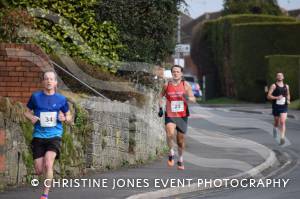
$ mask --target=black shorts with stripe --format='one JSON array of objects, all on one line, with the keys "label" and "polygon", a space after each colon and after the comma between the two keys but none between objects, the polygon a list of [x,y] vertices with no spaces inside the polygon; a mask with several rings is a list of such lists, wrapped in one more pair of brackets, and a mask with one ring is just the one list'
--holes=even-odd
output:
[{"label": "black shorts with stripe", "polygon": [[174,123],[176,125],[176,129],[177,131],[183,133],[184,135],[187,131],[188,124],[187,126],[188,121],[188,117],[165,117],[165,125],[167,125],[169,123]]}]

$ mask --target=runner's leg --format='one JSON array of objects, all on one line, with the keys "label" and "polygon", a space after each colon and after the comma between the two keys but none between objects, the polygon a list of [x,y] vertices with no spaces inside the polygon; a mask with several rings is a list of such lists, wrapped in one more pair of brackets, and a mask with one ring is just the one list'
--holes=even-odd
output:
[{"label": "runner's leg", "polygon": [[47,180],[47,185],[48,187],[46,187],[44,187],[44,194],[48,195],[49,191],[50,188],[49,187],[50,185],[51,187],[52,178],[53,180],[53,167],[56,155],[56,152],[51,151],[47,151],[44,157],[45,173],[45,178],[50,180]]},{"label": "runner's leg", "polygon": [[278,128],[280,123],[280,117],[279,116],[275,116],[274,119],[274,127]]},{"label": "runner's leg", "polygon": [[273,137],[276,138],[277,138],[278,134],[278,129],[280,122],[280,117],[278,116],[274,116],[274,120],[273,133]]},{"label": "runner's leg", "polygon": [[280,118],[280,136],[281,140],[280,144],[284,144],[285,138],[286,127],[286,123],[287,113],[281,113]]},{"label": "runner's leg", "polygon": [[169,166],[173,166],[174,164],[174,141],[173,143],[174,137],[176,126],[176,124],[170,122],[166,124],[167,143],[169,148],[169,157],[168,164]]},{"label": "runner's leg", "polygon": [[44,173],[44,159],[45,158],[41,157],[34,160],[34,162],[35,174],[40,176],[41,175],[45,174]]},{"label": "runner's leg", "polygon": [[178,153],[178,169],[182,170],[184,169],[183,162],[183,153],[185,146],[185,140],[184,133],[183,133],[179,131],[177,133],[177,137]]}]

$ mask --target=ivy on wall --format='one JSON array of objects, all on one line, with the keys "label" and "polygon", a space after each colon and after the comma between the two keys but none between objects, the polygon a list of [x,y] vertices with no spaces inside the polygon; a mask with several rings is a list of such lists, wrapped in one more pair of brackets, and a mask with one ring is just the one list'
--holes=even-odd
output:
[{"label": "ivy on wall", "polygon": [[[119,34],[115,25],[107,21],[97,22],[96,20],[94,8],[96,4],[96,0],[66,0],[62,1],[56,0],[52,1],[46,0],[39,1],[31,0],[21,0],[17,1],[11,0],[7,0],[7,5],[11,8],[26,9],[34,18],[32,26],[34,30],[29,33],[38,44],[43,47],[47,53],[56,52],[58,44],[61,49],[65,49],[68,54],[74,57],[80,57],[92,64],[96,64],[99,65],[104,59],[114,61],[120,59],[117,52],[122,46],[119,40]],[[15,28],[19,28],[19,26],[15,26]],[[51,43],[50,41],[56,41]]]}]

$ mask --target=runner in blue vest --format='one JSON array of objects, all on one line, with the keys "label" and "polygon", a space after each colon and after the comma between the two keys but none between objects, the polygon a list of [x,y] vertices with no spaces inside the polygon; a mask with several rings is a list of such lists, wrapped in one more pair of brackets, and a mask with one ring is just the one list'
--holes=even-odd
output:
[{"label": "runner in blue vest", "polygon": [[276,74],[276,83],[272,84],[268,92],[268,96],[267,96],[269,100],[272,100],[272,113],[274,117],[274,123],[273,134],[274,138],[277,138],[278,127],[280,126],[280,145],[283,145],[285,142],[286,122],[287,115],[288,109],[288,104],[290,104],[290,95],[289,86],[283,82],[284,78],[284,74],[280,72]]},{"label": "runner in blue vest", "polygon": [[61,138],[63,133],[63,129],[62,122],[66,122],[68,123],[72,122],[72,117],[70,113],[69,108],[66,97],[57,93],[56,94],[57,80],[57,74],[53,71],[48,71],[44,73],[43,82],[44,90],[33,93],[27,105],[28,109],[25,113],[26,118],[30,120],[34,126],[33,138],[31,143],[31,147],[34,161],[34,165],[35,171],[37,175],[44,175],[45,179],[47,179],[47,186],[44,187],[43,193],[40,199],[47,199],[49,191],[53,177],[53,167],[55,159],[58,159],[60,154]]}]

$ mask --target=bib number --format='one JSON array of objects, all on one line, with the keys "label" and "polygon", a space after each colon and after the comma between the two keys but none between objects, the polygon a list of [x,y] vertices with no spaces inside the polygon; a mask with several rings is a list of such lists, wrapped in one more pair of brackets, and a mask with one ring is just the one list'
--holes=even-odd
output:
[{"label": "bib number", "polygon": [[41,127],[53,127],[57,125],[57,112],[41,112],[40,115],[40,121]]},{"label": "bib number", "polygon": [[184,102],[182,101],[171,101],[171,111],[176,113],[177,112],[183,112],[184,110]]},{"label": "bib number", "polygon": [[279,100],[279,99],[276,100],[276,104],[279,105],[285,105],[286,101],[286,99],[287,98],[283,97]]}]

